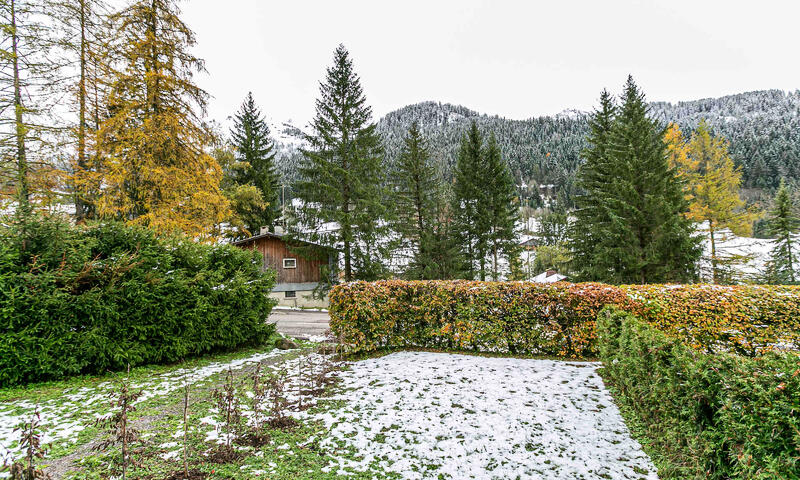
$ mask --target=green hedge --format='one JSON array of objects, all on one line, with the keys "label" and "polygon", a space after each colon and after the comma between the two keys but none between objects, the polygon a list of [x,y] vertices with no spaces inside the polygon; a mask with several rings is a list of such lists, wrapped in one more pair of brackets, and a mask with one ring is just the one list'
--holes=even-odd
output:
[{"label": "green hedge", "polygon": [[747,356],[756,356],[776,348],[800,350],[800,288],[772,286],[651,285],[619,287],[594,283],[573,284],[569,283],[541,284],[525,282],[422,281],[391,280],[374,282],[354,282],[334,287],[330,294],[331,328],[353,352],[369,351],[382,348],[426,347],[583,357],[595,356],[597,352],[595,323],[599,312],[607,305],[615,305],[640,316],[648,322],[699,350],[711,353],[725,351],[735,352]]},{"label": "green hedge", "polygon": [[70,375],[100,372],[149,363],[168,363],[212,351],[265,342],[275,329],[264,322],[275,302],[267,297],[274,284],[274,272],[261,272],[261,260],[257,254],[230,246],[212,246],[178,238],[159,238],[148,230],[111,223],[77,228],[57,219],[35,217],[30,221],[5,227],[0,230],[0,386],[59,378]]},{"label": "green hedge", "polygon": [[647,440],[654,448],[661,478],[688,479],[800,479],[800,356],[793,353],[768,353],[753,359],[729,353],[706,354],[689,347],[628,313],[609,307],[602,312],[598,321],[599,349],[604,366],[603,375],[617,390],[615,398],[633,412],[644,427]]},{"label": "green hedge", "polygon": [[617,288],[600,284],[541,284],[526,282],[418,281],[355,282],[334,287],[330,294],[331,329],[353,353],[384,348],[427,347],[577,357],[596,355],[595,320],[599,311],[607,304],[627,304],[626,293]]}]

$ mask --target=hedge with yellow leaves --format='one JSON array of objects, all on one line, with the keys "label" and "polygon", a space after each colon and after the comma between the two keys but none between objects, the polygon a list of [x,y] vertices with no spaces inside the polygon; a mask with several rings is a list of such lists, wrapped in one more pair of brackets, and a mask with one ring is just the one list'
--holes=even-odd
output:
[{"label": "hedge with yellow leaves", "polygon": [[741,286],[725,287],[702,285],[680,286],[655,285],[618,287],[593,283],[572,284],[568,283],[542,284],[525,282],[425,281],[388,280],[375,282],[356,282],[335,286],[330,293],[331,329],[353,353],[386,348],[435,348],[574,357],[591,357],[597,354],[596,318],[604,306],[613,305],[636,314],[669,334],[682,338],[693,347],[711,352],[728,350],[747,355],[756,355],[776,347],[797,348],[800,343],[800,287]]},{"label": "hedge with yellow leaves", "polygon": [[673,337],[680,338],[693,348],[710,353],[729,351],[746,356],[756,356],[775,349],[800,349],[800,286],[774,286],[764,285],[726,286],[697,284],[693,285],[641,285],[621,287],[640,308],[634,312],[649,323]]}]

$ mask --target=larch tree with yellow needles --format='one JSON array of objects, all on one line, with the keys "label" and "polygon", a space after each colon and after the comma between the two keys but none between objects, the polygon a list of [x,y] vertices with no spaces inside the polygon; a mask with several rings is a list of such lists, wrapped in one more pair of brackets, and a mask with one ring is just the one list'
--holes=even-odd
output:
[{"label": "larch tree with yellow needles", "polygon": [[119,61],[112,74],[112,84],[108,101],[109,117],[100,126],[98,139],[103,161],[103,188],[98,200],[98,212],[101,216],[121,218],[131,223],[145,225],[161,233],[182,232],[193,237],[202,239],[214,236],[217,228],[230,214],[229,204],[219,187],[223,169],[206,150],[212,139],[212,134],[203,121],[208,94],[193,82],[193,74],[204,71],[204,62],[188,52],[195,43],[194,33],[179,17],[180,13],[175,0],[140,0],[113,16],[119,43]]},{"label": "larch tree with yellow needles", "polygon": [[672,123],[665,133],[668,157],[672,166],[677,168],[679,178],[683,179],[686,197],[689,203],[688,218],[703,225],[710,247],[711,276],[714,283],[720,283],[724,281],[726,267],[741,260],[735,256],[726,256],[719,251],[719,242],[725,240],[728,231],[739,236],[750,236],[752,232],[752,224],[756,217],[755,213],[745,208],[745,203],[739,195],[742,179],[742,173],[728,153],[728,143],[724,138],[713,136],[707,124],[703,119],[687,141],[678,127]]}]

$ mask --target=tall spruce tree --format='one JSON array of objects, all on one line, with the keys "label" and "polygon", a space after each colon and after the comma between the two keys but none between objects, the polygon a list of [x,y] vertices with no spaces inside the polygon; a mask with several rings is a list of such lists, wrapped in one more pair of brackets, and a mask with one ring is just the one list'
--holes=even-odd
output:
[{"label": "tall spruce tree", "polygon": [[388,254],[385,240],[388,236],[386,200],[388,196],[381,139],[371,118],[372,112],[366,101],[358,76],[355,72],[348,51],[340,44],[334,55],[334,64],[327,69],[326,80],[320,84],[320,96],[316,102],[316,114],[310,125],[311,132],[304,136],[309,146],[302,151],[303,159],[298,171],[300,178],[294,189],[296,197],[302,202],[296,212],[296,222],[293,234],[314,242],[340,249],[343,259],[345,281],[378,279],[385,274],[384,260]]},{"label": "tall spruce tree", "polygon": [[438,172],[431,160],[427,145],[419,129],[417,122],[413,122],[409,129],[392,176],[392,182],[395,196],[394,203],[395,212],[393,226],[401,240],[401,250],[408,250],[412,253],[404,275],[412,279],[422,279],[427,277],[426,272],[430,271],[435,238],[433,234],[440,179]]},{"label": "tall spruce tree", "polygon": [[[582,203],[590,207],[577,216],[573,232],[587,229],[573,241],[576,264],[584,279],[616,283],[651,283],[692,280],[695,276],[695,265],[701,253],[692,222],[685,216],[688,207],[675,171],[668,165],[663,127],[648,116],[649,108],[633,79],[629,77],[611,128],[599,141],[602,147],[591,153],[598,156],[591,168],[581,170],[581,181],[586,193]],[[593,123],[601,120],[596,113]]]},{"label": "tall spruce tree", "polygon": [[774,201],[774,205],[771,211],[768,226],[769,233],[775,237],[775,245],[771,253],[772,261],[773,275],[778,283],[797,283],[797,277],[795,270],[797,265],[795,237],[800,230],[800,218],[793,203],[790,193],[785,184],[782,180]]},{"label": "tall spruce tree", "polygon": [[426,231],[421,243],[418,264],[425,267],[421,270],[421,279],[431,280],[436,279],[449,279],[458,278],[462,273],[463,262],[458,244],[454,233],[455,227],[453,219],[452,202],[452,190],[448,184],[440,183],[437,187],[437,193],[435,197],[433,220],[430,228]]},{"label": "tall spruce tree", "polygon": [[280,180],[275,165],[274,145],[270,137],[269,128],[260,110],[253,99],[252,93],[248,93],[238,112],[234,116],[234,125],[230,132],[237,163],[234,180],[239,185],[251,185],[257,188],[261,196],[260,205],[254,209],[250,207],[242,211],[235,211],[251,234],[256,234],[261,226],[267,226],[272,233],[281,213],[279,201]]},{"label": "tall spruce tree", "polygon": [[573,213],[574,220],[568,228],[568,241],[572,256],[571,271],[575,272],[575,278],[589,280],[604,279],[614,270],[616,263],[613,255],[597,255],[596,250],[602,246],[605,251],[613,248],[612,240],[607,230],[610,225],[609,213],[606,209],[605,199],[614,193],[609,190],[610,183],[615,174],[609,155],[609,146],[616,110],[613,97],[608,91],[602,90],[600,98],[600,107],[592,113],[589,119],[590,134],[587,139],[590,146],[583,153],[585,161],[579,168],[576,178],[576,185],[583,193],[575,197],[576,208]]},{"label": "tall spruce tree", "polygon": [[453,200],[453,219],[457,242],[460,246],[463,263],[462,271],[468,279],[474,279],[478,273],[481,280],[485,280],[485,260],[487,249],[486,233],[487,227],[487,204],[483,188],[487,177],[484,176],[485,171],[483,145],[483,139],[474,120],[468,131],[462,138],[454,173]]},{"label": "tall spruce tree", "polygon": [[489,137],[485,151],[485,161],[488,174],[485,178],[484,191],[488,208],[487,216],[489,245],[492,259],[492,279],[496,281],[500,279],[499,260],[501,255],[507,259],[509,264],[513,264],[520,253],[520,249],[517,239],[516,225],[519,220],[519,206],[516,187],[513,177],[506,161],[502,158],[502,154],[496,140],[493,131]]}]

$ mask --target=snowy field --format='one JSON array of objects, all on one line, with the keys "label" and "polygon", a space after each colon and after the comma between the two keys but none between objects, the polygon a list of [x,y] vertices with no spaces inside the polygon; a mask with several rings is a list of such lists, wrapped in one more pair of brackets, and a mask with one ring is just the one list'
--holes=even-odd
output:
[{"label": "snowy field", "polygon": [[[630,434],[596,371],[599,363],[485,357],[421,352],[401,352],[379,358],[350,362],[338,373],[341,383],[320,407],[310,410],[292,408],[289,414],[300,420],[318,420],[310,437],[282,443],[273,440],[262,450],[249,452],[241,466],[242,478],[281,475],[281,469],[317,441],[323,456],[316,455],[318,472],[325,477],[361,473],[378,479],[392,472],[405,479],[657,479],[656,469]],[[268,370],[288,372],[286,399],[296,405],[301,388],[296,375],[321,368],[326,360],[314,353],[297,356],[291,352],[275,350],[147,375],[133,380],[134,389],[145,391],[138,403],[173,404],[185,380],[191,384],[220,383],[227,368],[241,369],[262,361]],[[92,439],[79,436],[96,417],[108,415],[108,395],[114,383],[105,381],[89,386],[69,388],[39,403],[46,443],[83,445]],[[35,405],[30,399],[0,402],[0,457],[19,453],[14,425],[28,418]],[[160,458],[169,463],[180,457],[182,432],[179,423],[154,423],[144,434],[158,449]],[[189,430],[200,434],[205,446],[224,441],[217,422],[220,413],[211,405],[194,412],[201,420]],[[242,404],[244,418],[251,421],[252,411]],[[303,402],[307,406],[318,403],[307,395]]]},{"label": "snowy field", "polygon": [[343,392],[338,398],[346,402],[343,408],[318,414],[330,429],[330,434],[323,444],[332,449],[343,446],[354,448],[363,456],[357,460],[342,458],[330,468],[364,470],[373,462],[408,479],[448,478],[505,479],[587,479],[602,478],[625,479],[657,479],[656,469],[629,432],[596,371],[600,364],[591,363],[505,358],[487,358],[464,355],[404,352],[353,363],[350,370],[341,373]]}]

